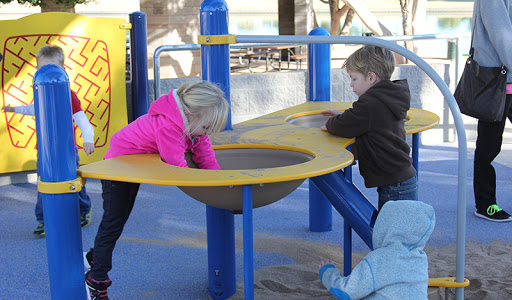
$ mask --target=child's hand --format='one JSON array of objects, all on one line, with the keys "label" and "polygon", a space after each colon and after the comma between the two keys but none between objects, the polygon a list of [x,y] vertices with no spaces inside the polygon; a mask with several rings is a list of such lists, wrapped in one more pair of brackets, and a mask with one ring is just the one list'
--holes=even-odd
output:
[{"label": "child's hand", "polygon": [[327,132],[327,129],[325,125],[324,125],[320,127],[321,130]]},{"label": "child's hand", "polygon": [[320,262],[319,266],[319,270],[322,266],[329,264],[333,264],[334,263],[330,260],[328,259],[324,259]]},{"label": "child's hand", "polygon": [[10,106],[3,106],[2,109],[3,110],[6,112],[14,112],[14,107]]},{"label": "child's hand", "polygon": [[90,154],[92,154],[95,150],[94,144],[93,143],[85,142],[83,145],[83,149],[87,156]]},{"label": "child's hand", "polygon": [[321,112],[321,114],[324,116],[335,116],[343,113],[343,112],[335,110],[326,110]]}]

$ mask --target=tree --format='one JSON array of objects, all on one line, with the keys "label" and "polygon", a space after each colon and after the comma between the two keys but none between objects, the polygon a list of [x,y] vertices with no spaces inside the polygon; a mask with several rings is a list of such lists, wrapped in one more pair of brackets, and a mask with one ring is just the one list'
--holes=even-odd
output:
[{"label": "tree", "polygon": [[[402,19],[403,35],[412,35],[419,34],[421,23],[425,20],[426,10],[426,4],[427,0],[400,0],[400,4],[402,15]],[[405,47],[410,50],[416,53],[417,52],[412,41],[405,41]]]},{"label": "tree", "polygon": [[[355,14],[357,14],[368,29],[376,36],[391,35],[391,32],[381,23],[380,23],[370,11],[363,0],[320,0],[321,2],[329,5],[331,22],[330,34],[335,36],[340,35],[348,35]],[[341,26],[341,18],[345,15],[345,20],[343,26]],[[340,7],[341,3],[344,6]]]},{"label": "tree", "polygon": [[95,0],[0,0],[0,4],[1,3],[7,4],[16,1],[20,4],[27,4],[33,6],[37,6],[41,7],[41,12],[69,12],[73,13],[75,12],[74,8],[76,4],[84,4]]},{"label": "tree", "polygon": [[[340,0],[320,0],[321,2],[329,5],[330,17],[330,35],[333,36],[343,35],[347,36],[351,26],[354,13],[349,6],[345,5],[340,8]],[[341,18],[346,15],[345,21],[343,26],[340,30]]]}]

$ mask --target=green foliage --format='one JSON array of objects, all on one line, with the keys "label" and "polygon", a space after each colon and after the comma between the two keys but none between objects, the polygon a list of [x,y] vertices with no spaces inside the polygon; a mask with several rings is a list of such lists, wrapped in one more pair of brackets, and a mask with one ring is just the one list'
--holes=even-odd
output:
[{"label": "green foliage", "polygon": [[[0,0],[0,3],[8,4],[14,1],[16,1],[20,4],[27,4],[33,6],[37,6],[41,7],[44,1],[38,0]],[[73,7],[77,4],[84,4],[92,1],[94,0],[54,0],[53,2],[57,4],[62,4],[67,7]]]}]

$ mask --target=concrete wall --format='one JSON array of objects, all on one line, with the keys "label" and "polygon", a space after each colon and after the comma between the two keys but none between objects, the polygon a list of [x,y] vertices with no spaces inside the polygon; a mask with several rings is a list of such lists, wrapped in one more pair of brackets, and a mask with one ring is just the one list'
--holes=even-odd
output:
[{"label": "concrete wall", "polygon": [[[291,106],[307,102],[307,71],[299,72],[274,72],[254,74],[242,74],[232,75],[230,85],[231,89],[232,119],[233,124],[241,122]],[[444,98],[435,84],[421,69],[414,65],[402,65],[397,67],[391,79],[399,79],[406,78],[410,86],[412,101],[411,106],[433,112],[442,118],[444,107]],[[357,96],[351,91],[349,75],[342,69],[331,69],[331,101],[350,102],[357,100]],[[421,134],[421,143],[426,144],[437,144],[443,142],[442,125]],[[189,77],[191,78],[163,79],[160,83],[160,95],[168,93],[171,89],[176,88],[185,81],[198,81],[199,77]],[[454,89],[454,82],[452,78],[454,74],[450,64],[440,64],[431,65],[452,90]],[[150,99],[154,99],[154,83],[150,80]]]}]

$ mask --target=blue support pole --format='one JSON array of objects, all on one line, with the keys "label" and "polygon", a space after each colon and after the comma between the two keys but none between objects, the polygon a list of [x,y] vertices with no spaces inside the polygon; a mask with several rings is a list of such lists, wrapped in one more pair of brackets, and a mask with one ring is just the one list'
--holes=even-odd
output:
[{"label": "blue support pole", "polygon": [[253,204],[252,185],[243,185],[243,239],[244,261],[244,299],[249,300],[254,300],[254,279],[253,256]]},{"label": "blue support pole", "polygon": [[347,180],[341,171],[310,178],[310,180],[324,195],[344,219],[370,248],[373,249],[372,240],[372,230],[376,215],[376,209],[360,191],[358,188],[353,185],[351,181]]},{"label": "blue support pole", "polygon": [[416,170],[416,177],[419,178],[419,146],[420,142],[419,137],[420,133],[414,133],[412,136],[412,151],[413,165]]},{"label": "blue support pole", "polygon": [[344,221],[343,226],[344,232],[344,242],[343,247],[344,251],[343,262],[344,262],[343,267],[343,272],[344,276],[346,276],[350,275],[352,268],[352,229],[349,223],[345,219]]},{"label": "blue support pole", "polygon": [[[309,96],[308,101],[330,101],[331,97],[331,44],[308,44],[308,78]],[[321,27],[317,27],[310,31],[309,36],[329,36],[328,31]]]},{"label": "blue support pole", "polygon": [[233,295],[236,291],[235,256],[235,245],[234,220],[233,216],[229,210],[221,209],[206,205],[207,229],[208,272],[209,286],[209,290],[210,294],[213,299],[226,299]]},{"label": "blue support pole", "polygon": [[[229,57],[230,53],[229,44],[221,44],[219,45],[201,45],[202,71],[202,79],[215,83],[222,89],[229,104],[231,105],[230,98],[230,66]],[[228,29],[228,8],[225,0],[204,0],[201,5],[200,12],[201,35],[225,35],[229,34]],[[232,130],[231,114],[230,110],[225,130]]]},{"label": "blue support pole", "polygon": [[[209,291],[211,296],[215,299],[226,299],[236,293],[236,278],[234,238],[234,216],[227,210],[207,206],[207,224]],[[223,45],[201,45],[202,69],[202,79],[215,83],[222,89],[229,103],[230,103],[230,76],[229,53],[229,44]],[[201,35],[223,35],[228,34],[228,7],[224,0],[204,0],[200,7],[200,17]],[[226,126],[225,130],[231,130],[231,112]]]},{"label": "blue support pole", "polygon": [[[43,183],[55,183],[75,180],[77,176],[75,157],[74,138],[69,80],[65,70],[55,65],[45,65],[36,72],[33,82],[37,137],[40,180]],[[84,269],[82,254],[82,241],[80,224],[78,195],[70,189],[69,193],[48,194],[42,193],[50,286],[52,299],[86,299],[87,295],[85,290]]]},{"label": "blue support pole", "polygon": [[[308,101],[330,101],[331,95],[331,44],[308,44]],[[309,227],[312,232],[324,232],[332,230],[332,206],[319,190],[313,185],[309,185]],[[318,27],[310,31],[309,35],[315,35],[328,36],[329,34],[324,28]]]},{"label": "blue support pole", "polygon": [[[344,258],[343,256],[344,263],[343,268],[344,272],[344,276],[350,275],[352,268],[352,229],[348,221],[344,220],[344,250]],[[343,169],[345,170],[343,171],[346,180],[352,183],[352,164]],[[347,150],[351,151],[353,147],[348,145]]]},{"label": "blue support pole", "polygon": [[132,110],[131,121],[147,113],[149,108],[148,68],[147,41],[147,33],[146,14],[141,12],[134,12],[129,15],[132,26],[130,33],[130,46],[131,68],[131,77],[132,83],[131,87],[132,97]]}]

